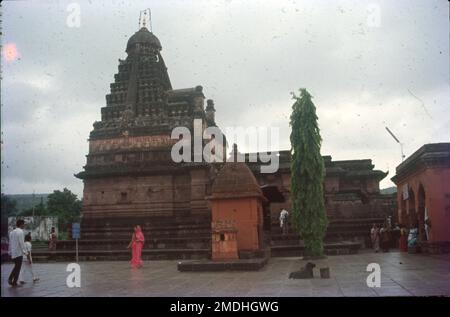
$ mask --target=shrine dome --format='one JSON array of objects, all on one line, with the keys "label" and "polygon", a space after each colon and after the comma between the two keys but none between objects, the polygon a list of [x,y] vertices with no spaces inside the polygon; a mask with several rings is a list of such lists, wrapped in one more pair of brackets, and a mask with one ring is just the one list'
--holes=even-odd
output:
[{"label": "shrine dome", "polygon": [[155,47],[160,50],[162,49],[161,43],[157,37],[145,27],[143,27],[133,35],[130,38],[127,43],[126,53],[127,52],[131,49],[131,48],[137,44],[149,44]]},{"label": "shrine dome", "polygon": [[235,162],[226,162],[217,175],[212,186],[211,195],[211,199],[246,197],[263,197],[262,191],[254,175],[247,165],[243,162]]}]

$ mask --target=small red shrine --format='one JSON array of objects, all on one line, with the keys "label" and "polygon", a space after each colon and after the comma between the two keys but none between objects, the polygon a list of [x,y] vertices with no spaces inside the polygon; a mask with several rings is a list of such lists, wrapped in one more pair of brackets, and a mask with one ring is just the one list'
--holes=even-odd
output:
[{"label": "small red shrine", "polygon": [[211,196],[207,198],[211,201],[212,219],[212,260],[230,260],[239,258],[239,252],[244,251],[256,251],[261,250],[263,242],[263,204],[266,200],[254,175],[245,163],[237,161],[238,154],[236,145],[233,146],[232,163],[228,160],[219,172],[212,186]]}]

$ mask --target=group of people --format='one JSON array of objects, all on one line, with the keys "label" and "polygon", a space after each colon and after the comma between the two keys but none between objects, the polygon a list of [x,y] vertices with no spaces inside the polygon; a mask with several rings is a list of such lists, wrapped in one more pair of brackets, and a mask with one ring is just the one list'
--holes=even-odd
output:
[{"label": "group of people", "polygon": [[[31,232],[25,234],[24,230],[25,226],[25,221],[19,218],[16,222],[16,228],[9,233],[9,241],[8,252],[14,264],[13,268],[8,278],[8,284],[14,287],[25,284],[30,277],[33,282],[37,282],[39,278],[35,276],[33,269],[32,250],[31,240],[32,242]],[[131,241],[128,246],[132,252],[131,267],[135,268],[139,268],[143,266],[142,255],[142,250],[144,245],[145,239],[140,226],[135,226]],[[57,237],[55,228],[52,226],[49,239],[49,250],[54,251],[56,250]]]},{"label": "group of people", "polygon": [[9,253],[12,259],[14,266],[8,278],[8,282],[11,286],[15,287],[21,284],[25,284],[29,276],[34,283],[40,279],[34,275],[32,264],[32,255],[31,232],[25,235],[23,230],[25,225],[24,220],[20,219],[16,221],[16,228],[9,234]]},{"label": "group of people", "polygon": [[[408,248],[414,248],[417,246],[419,233],[418,224],[414,224],[409,230],[406,226],[396,223],[392,228],[390,219],[380,227],[375,223],[371,229],[370,234],[373,249],[377,252],[381,250],[384,252],[388,252],[390,248],[397,248],[403,252],[408,252]],[[288,225],[289,213],[286,209],[282,208],[280,210],[279,220],[280,226],[282,230],[282,234],[285,235],[288,233]],[[426,232],[428,237],[428,231],[431,226],[429,219],[426,223]]]},{"label": "group of people", "polygon": [[[39,277],[35,276],[33,269],[32,248],[32,237],[29,231],[26,235],[24,231],[25,225],[25,221],[19,218],[16,222],[16,227],[10,232],[9,237],[8,252],[14,264],[13,268],[8,279],[8,284],[14,287],[25,284],[30,280],[34,282],[39,281]],[[57,236],[55,227],[52,227],[49,236],[49,251],[56,251]]]},{"label": "group of people", "polygon": [[413,248],[417,246],[418,238],[418,225],[416,224],[414,225],[408,230],[406,226],[396,223],[393,228],[386,223],[380,228],[377,224],[373,224],[370,233],[371,240],[373,248],[375,252],[379,252],[381,248],[382,252],[388,252],[390,248],[399,248],[399,250],[403,252],[407,252],[409,248]]}]

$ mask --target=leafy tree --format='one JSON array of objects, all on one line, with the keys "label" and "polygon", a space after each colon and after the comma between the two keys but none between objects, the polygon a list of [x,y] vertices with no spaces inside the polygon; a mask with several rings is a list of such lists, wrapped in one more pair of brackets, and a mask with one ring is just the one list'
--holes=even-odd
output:
[{"label": "leafy tree", "polygon": [[323,160],[320,151],[322,141],[318,124],[318,118],[316,114],[316,109],[311,99],[311,95],[304,89],[300,89],[300,96],[293,95],[294,102],[290,119],[290,123],[292,130],[290,135],[292,160],[291,165],[291,187],[293,206],[293,220],[295,228],[297,229],[305,244],[305,255],[312,256],[323,256],[323,241],[328,223],[325,209],[323,191],[323,185],[325,169]]},{"label": "leafy tree", "polygon": [[12,199],[6,195],[2,193],[1,196],[1,236],[5,238],[8,234],[8,217],[16,215],[17,211],[16,201]]},{"label": "leafy tree", "polygon": [[40,203],[31,208],[22,211],[17,215],[22,217],[27,216],[46,216],[48,215],[48,211],[42,197],[41,196]]},{"label": "leafy tree", "polygon": [[62,189],[64,191],[56,190],[51,194],[48,195],[47,206],[48,216],[57,216],[60,230],[67,230],[72,222],[78,221],[81,212],[82,202],[78,199],[76,194],[74,194],[66,188]]}]

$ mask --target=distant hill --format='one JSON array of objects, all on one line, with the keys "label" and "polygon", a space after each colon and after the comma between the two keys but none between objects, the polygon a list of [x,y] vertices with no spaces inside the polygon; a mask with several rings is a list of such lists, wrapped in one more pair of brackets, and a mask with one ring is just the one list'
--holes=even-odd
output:
[{"label": "distant hill", "polygon": [[385,188],[380,190],[380,193],[383,194],[387,195],[392,194],[397,192],[397,187],[393,186],[391,187]]},{"label": "distant hill", "polygon": [[16,205],[17,211],[18,213],[24,210],[29,209],[35,206],[41,202],[41,198],[43,199],[43,203],[46,204],[47,203],[48,195],[50,194],[17,194],[13,195],[5,195],[12,200],[16,201]]}]

